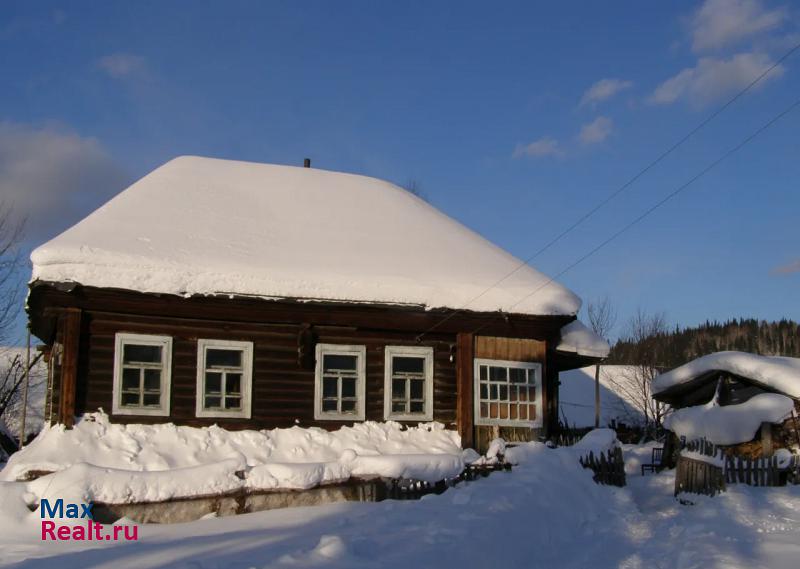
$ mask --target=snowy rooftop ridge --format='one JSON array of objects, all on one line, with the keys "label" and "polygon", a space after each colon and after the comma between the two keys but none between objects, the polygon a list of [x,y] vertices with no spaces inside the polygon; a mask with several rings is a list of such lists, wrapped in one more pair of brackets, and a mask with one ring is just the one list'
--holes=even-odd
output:
[{"label": "snowy rooftop ridge", "polygon": [[[466,307],[476,311],[505,311],[535,315],[574,315],[581,306],[577,295],[527,265],[494,287],[497,280],[515,270],[523,262],[410,193],[387,182],[363,176],[314,169],[185,156],[169,161],[129,187],[76,225],[32,252],[33,281],[74,282],[89,286],[181,295],[231,294],[281,298],[412,304],[429,308],[457,308],[482,295]],[[538,293],[518,302],[540,286]]]},{"label": "snowy rooftop ridge", "polygon": [[709,371],[722,371],[747,378],[796,399],[800,399],[800,359],[796,358],[772,356],[764,356],[748,353],[732,351],[722,351],[703,356],[658,376],[653,380],[652,389],[655,396],[679,385],[687,383]]},{"label": "snowy rooftop ridge", "polygon": [[560,329],[560,341],[556,348],[557,351],[573,353],[582,356],[601,358],[607,357],[610,351],[610,346],[605,340],[578,320],[574,320]]}]

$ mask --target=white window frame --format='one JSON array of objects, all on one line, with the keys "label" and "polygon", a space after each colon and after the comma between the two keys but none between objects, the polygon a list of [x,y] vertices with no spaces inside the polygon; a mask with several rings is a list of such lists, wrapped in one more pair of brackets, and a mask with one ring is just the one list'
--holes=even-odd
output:
[{"label": "white window frame", "polygon": [[[172,346],[172,338],[168,336],[152,335],[119,332],[115,334],[115,344],[113,378],[112,399],[112,415],[143,416],[170,416],[171,388]],[[156,346],[162,347],[162,367],[160,393],[161,393],[160,408],[126,407],[121,406],[123,359],[123,348],[125,344]]]},{"label": "white window frame", "polygon": [[[366,346],[360,345],[317,344],[315,351],[316,360],[315,371],[314,416],[315,420],[324,421],[328,420],[341,421],[365,421],[366,373]],[[356,393],[357,401],[355,414],[322,412],[322,387],[323,355],[357,355],[357,372]]]},{"label": "white window frame", "polygon": [[[197,339],[197,346],[196,410],[195,415],[199,418],[236,418],[251,419],[252,384],[253,368],[253,343],[248,341],[238,341],[207,339]],[[210,409],[204,409],[205,389],[206,353],[207,349],[222,349],[226,350],[237,349],[242,351],[242,408],[238,410]]]},{"label": "white window frame", "polygon": [[[474,391],[473,395],[474,405],[474,425],[488,426],[499,426],[520,427],[539,428],[543,427],[542,380],[542,364],[537,362],[529,362],[474,358]],[[529,420],[490,418],[482,418],[480,412],[480,365],[533,370],[535,375],[534,384],[536,391],[536,396],[534,401],[536,409],[536,418],[533,422]]]},{"label": "white window frame", "polygon": [[[386,346],[385,351],[384,376],[384,419],[388,420],[411,421],[433,421],[433,360],[434,352],[432,347],[406,346]],[[422,358],[424,359],[424,411],[420,413],[392,413],[392,358],[396,356]]]}]

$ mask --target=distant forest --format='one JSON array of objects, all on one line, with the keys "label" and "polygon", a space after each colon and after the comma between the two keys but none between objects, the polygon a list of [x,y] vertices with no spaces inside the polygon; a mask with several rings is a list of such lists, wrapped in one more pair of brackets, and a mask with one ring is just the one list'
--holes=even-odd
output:
[{"label": "distant forest", "polygon": [[[656,353],[658,366],[669,369],[677,366],[703,355],[717,351],[734,350],[766,355],[778,355],[800,357],[800,327],[797,322],[783,319],[777,322],[770,322],[751,319],[734,319],[722,323],[714,322],[707,322],[696,327],[678,328],[671,332],[662,333],[648,342]],[[611,349],[608,362],[618,364],[635,363],[638,343],[621,339]]]}]

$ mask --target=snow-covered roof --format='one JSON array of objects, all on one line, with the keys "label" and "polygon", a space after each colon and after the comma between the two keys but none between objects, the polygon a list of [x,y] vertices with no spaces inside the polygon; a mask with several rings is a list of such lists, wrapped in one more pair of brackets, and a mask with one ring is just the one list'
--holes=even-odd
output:
[{"label": "snow-covered roof", "polygon": [[746,378],[794,398],[800,398],[800,359],[787,357],[766,356],[734,351],[724,351],[703,356],[665,373],[659,375],[653,380],[652,389],[654,396],[680,385],[688,383],[709,372],[722,371]]},{"label": "snow-covered roof", "polygon": [[574,320],[560,329],[561,338],[559,343],[556,347],[557,351],[573,353],[582,356],[604,358],[608,356],[610,349],[609,344],[602,338],[578,320]]},{"label": "snow-covered roof", "polygon": [[792,399],[781,394],[769,393],[761,393],[740,404],[719,406],[715,398],[707,404],[675,410],[665,418],[664,427],[689,440],[704,438],[715,444],[724,445],[732,445],[747,442],[753,439],[763,423],[779,423],[791,415],[794,405]]},{"label": "snow-covered roof", "polygon": [[[635,390],[628,388],[640,376],[637,366],[619,365],[600,365],[601,410],[600,426],[608,426],[614,421],[632,426],[640,426],[644,424],[644,414],[638,409],[640,405],[635,396]],[[582,368],[559,372],[559,415],[568,426],[579,428],[594,426],[595,408],[595,364]]]},{"label": "snow-covered roof", "polygon": [[494,287],[498,280],[515,270],[521,261],[409,192],[387,182],[362,176],[315,169],[181,156],[154,170],[76,225],[32,252],[33,279],[169,294],[231,294],[281,298],[414,304],[430,308],[459,307],[486,291],[466,308],[478,311],[504,311],[541,315],[573,315],[581,308],[578,296],[527,265]]}]

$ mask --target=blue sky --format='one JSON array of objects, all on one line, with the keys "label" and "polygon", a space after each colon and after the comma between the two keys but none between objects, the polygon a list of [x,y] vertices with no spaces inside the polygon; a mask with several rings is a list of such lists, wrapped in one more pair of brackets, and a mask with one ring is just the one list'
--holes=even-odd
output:
[{"label": "blue sky", "polygon": [[[298,165],[308,155],[316,167],[367,174],[402,184],[415,179],[431,203],[524,259],[619,186],[800,41],[798,10],[787,1],[712,0],[705,2],[436,3],[426,2],[60,2],[4,2],[0,12],[0,196],[29,218],[27,249],[57,234],[136,179],[176,155],[191,154]],[[798,110],[615,242],[559,279],[587,300],[609,294],[623,322],[636,308],[665,312],[670,323],[685,325],[737,316],[800,319],[800,187],[800,114]],[[585,224],[531,264],[554,275],[792,103],[800,89],[800,51],[732,107]]]}]

